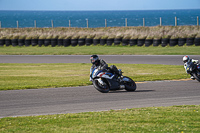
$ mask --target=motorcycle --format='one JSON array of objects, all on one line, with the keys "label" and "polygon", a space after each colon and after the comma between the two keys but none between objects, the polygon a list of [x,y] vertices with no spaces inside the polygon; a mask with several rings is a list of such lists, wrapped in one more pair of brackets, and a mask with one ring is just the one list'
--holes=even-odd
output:
[{"label": "motorcycle", "polygon": [[90,76],[92,83],[93,81],[93,87],[94,85],[95,89],[102,93],[108,93],[110,91],[121,90],[125,89],[127,91],[135,91],[136,89],[136,83],[130,78],[122,75],[121,69],[119,69],[119,72],[121,76],[119,76],[116,74],[111,73],[106,70],[98,70],[98,68],[94,68]]},{"label": "motorcycle", "polygon": [[187,74],[189,74],[195,78],[196,80],[200,82],[200,65],[198,64],[196,64],[192,62],[188,62],[184,64],[185,69]]}]

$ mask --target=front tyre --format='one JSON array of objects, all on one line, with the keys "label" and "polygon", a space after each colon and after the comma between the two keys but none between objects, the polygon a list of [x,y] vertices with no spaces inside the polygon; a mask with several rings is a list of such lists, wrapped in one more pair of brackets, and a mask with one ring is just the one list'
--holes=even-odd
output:
[{"label": "front tyre", "polygon": [[198,73],[194,73],[192,74],[196,80],[200,82],[200,75],[196,74]]},{"label": "front tyre", "polygon": [[135,91],[137,87],[135,82],[130,78],[128,77],[123,77],[129,79],[126,81],[124,81],[125,89],[127,91]]},{"label": "front tyre", "polygon": [[107,93],[111,90],[110,89],[107,83],[106,83],[103,85],[99,83],[98,79],[94,79],[93,82],[93,84],[96,90],[97,89],[99,92],[103,93]]}]

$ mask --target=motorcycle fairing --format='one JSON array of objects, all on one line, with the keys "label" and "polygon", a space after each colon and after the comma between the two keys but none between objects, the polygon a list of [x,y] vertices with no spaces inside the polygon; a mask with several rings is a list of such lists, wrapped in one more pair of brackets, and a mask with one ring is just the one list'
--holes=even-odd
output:
[{"label": "motorcycle fairing", "polygon": [[122,81],[126,82],[130,82],[130,79],[125,77],[123,77]]},{"label": "motorcycle fairing", "polygon": [[119,89],[120,84],[118,84],[120,83],[115,80],[117,79],[106,79],[109,85],[110,89],[111,90],[115,90]]},{"label": "motorcycle fairing", "polygon": [[94,69],[92,72],[92,78],[99,77],[110,79],[112,79],[115,75],[111,73],[106,72],[102,70],[100,72],[98,69]]},{"label": "motorcycle fairing", "polygon": [[102,72],[98,74],[97,77],[100,77],[108,79],[112,79],[114,76],[114,74],[105,72]]},{"label": "motorcycle fairing", "polygon": [[197,69],[200,70],[200,65],[199,66],[198,64]]},{"label": "motorcycle fairing", "polygon": [[195,68],[195,64],[191,62],[187,63],[186,64],[186,68],[185,68],[187,73],[191,73]]}]

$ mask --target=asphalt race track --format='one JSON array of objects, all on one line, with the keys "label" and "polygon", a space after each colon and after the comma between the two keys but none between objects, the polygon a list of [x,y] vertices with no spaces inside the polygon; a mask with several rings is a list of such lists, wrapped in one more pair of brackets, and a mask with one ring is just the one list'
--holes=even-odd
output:
[{"label": "asphalt race track", "polygon": [[[90,55],[0,55],[0,63],[90,63]],[[183,57],[183,55],[119,55],[121,56],[115,55],[100,55],[99,57],[103,59],[108,63],[117,63],[136,64],[158,64],[177,65],[183,65],[182,59]],[[200,55],[193,55],[189,57],[191,58],[198,59],[200,60]]]},{"label": "asphalt race track", "polygon": [[[53,88],[38,89],[18,90],[0,91],[0,118],[4,117],[13,116],[41,115],[48,114],[71,113],[85,112],[92,111],[101,111],[115,109],[121,109],[143,107],[150,107],[180,105],[200,105],[200,83],[195,80],[181,80],[179,81],[159,81],[151,82],[137,83],[137,89],[135,92],[117,91],[113,91],[109,93],[105,94],[99,92],[92,86],[75,87]],[[79,56],[14,56],[0,55],[0,63],[89,63],[89,55]],[[116,56],[112,56],[107,55],[99,57],[106,60],[107,63],[127,63],[152,64],[161,64],[182,65],[182,56]],[[200,56],[189,56],[196,59],[200,59]]]}]

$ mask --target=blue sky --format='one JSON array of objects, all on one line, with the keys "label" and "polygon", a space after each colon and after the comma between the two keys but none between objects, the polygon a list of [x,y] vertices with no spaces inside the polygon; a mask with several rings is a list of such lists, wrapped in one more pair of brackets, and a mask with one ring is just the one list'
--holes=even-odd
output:
[{"label": "blue sky", "polygon": [[0,10],[64,10],[68,11],[69,10],[146,10],[173,9],[200,9],[200,0],[0,0]]}]

